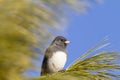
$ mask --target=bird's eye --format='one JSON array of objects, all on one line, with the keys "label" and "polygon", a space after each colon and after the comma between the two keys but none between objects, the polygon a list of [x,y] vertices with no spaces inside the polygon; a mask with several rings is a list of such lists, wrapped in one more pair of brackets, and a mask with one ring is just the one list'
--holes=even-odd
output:
[{"label": "bird's eye", "polygon": [[63,42],[65,40],[61,39],[59,40]]}]

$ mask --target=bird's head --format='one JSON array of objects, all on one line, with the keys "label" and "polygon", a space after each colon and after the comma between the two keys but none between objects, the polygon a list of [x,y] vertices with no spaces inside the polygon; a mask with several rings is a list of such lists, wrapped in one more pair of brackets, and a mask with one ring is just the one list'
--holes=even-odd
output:
[{"label": "bird's head", "polygon": [[58,36],[53,40],[52,44],[53,44],[61,46],[66,47],[68,43],[69,45],[70,41],[69,41],[64,37],[62,36]]}]

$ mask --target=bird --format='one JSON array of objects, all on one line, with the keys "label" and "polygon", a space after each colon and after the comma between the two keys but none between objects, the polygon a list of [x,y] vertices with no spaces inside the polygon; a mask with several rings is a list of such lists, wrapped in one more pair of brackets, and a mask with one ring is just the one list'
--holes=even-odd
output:
[{"label": "bird", "polygon": [[46,49],[43,60],[42,65],[41,72],[41,76],[44,75],[45,75],[58,72],[63,70],[64,66],[66,63],[68,55],[66,48],[67,46],[70,42],[71,41],[68,41],[65,37],[61,36],[57,36],[52,42],[48,48]]}]

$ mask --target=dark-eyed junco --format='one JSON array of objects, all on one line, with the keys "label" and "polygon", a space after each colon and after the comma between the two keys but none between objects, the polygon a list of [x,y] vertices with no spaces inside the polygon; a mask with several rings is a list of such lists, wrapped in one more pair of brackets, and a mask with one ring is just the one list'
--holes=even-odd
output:
[{"label": "dark-eyed junco", "polygon": [[70,41],[69,41],[65,38],[61,36],[57,36],[53,41],[49,47],[47,49],[45,53],[44,60],[43,58],[42,66],[41,75],[49,74],[50,73],[54,73],[62,70],[67,60],[67,56],[66,47],[69,42],[70,44]]}]

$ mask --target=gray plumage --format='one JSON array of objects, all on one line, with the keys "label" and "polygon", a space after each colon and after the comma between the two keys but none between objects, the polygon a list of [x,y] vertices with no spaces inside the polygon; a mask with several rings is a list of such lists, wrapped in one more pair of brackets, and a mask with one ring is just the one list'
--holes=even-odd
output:
[{"label": "gray plumage", "polygon": [[67,56],[66,47],[69,42],[67,42],[67,39],[61,36],[59,36],[55,38],[51,44],[46,50],[42,64],[41,76],[42,75],[43,75],[51,73],[57,72],[62,69],[63,69],[64,66],[66,62]]}]

